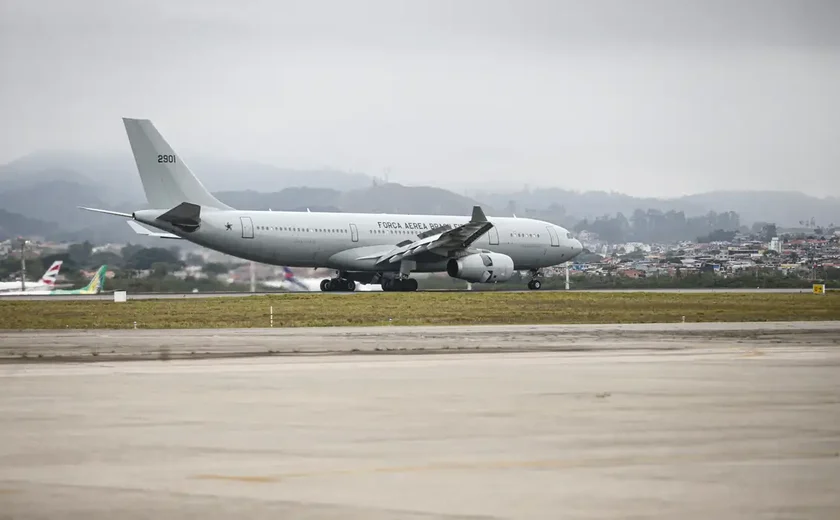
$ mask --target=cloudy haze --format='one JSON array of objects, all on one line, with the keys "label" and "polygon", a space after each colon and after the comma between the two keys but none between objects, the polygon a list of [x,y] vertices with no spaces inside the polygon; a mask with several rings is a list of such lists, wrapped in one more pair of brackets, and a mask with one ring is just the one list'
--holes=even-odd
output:
[{"label": "cloudy haze", "polygon": [[840,196],[840,3],[832,1],[609,1],[591,2],[530,1],[225,1],[212,0],[72,1],[0,0],[0,114],[2,118],[1,163],[37,150],[56,149],[130,153],[120,117],[150,117],[179,153],[257,160],[285,167],[331,167],[380,175],[389,167],[391,181],[459,188],[549,186],[583,190],[612,190],[637,195],[669,196],[719,189],[788,189]]}]

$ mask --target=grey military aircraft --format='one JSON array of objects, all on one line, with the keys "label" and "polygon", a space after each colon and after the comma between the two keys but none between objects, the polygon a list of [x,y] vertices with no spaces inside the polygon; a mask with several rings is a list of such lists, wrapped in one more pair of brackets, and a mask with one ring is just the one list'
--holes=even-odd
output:
[{"label": "grey military aircraft", "polygon": [[[207,190],[165,140],[150,120],[122,118],[150,208],[127,213],[91,208],[82,209],[129,218],[129,224],[139,233],[160,238],[181,239],[236,257],[272,265],[325,268],[337,271],[337,277],[323,280],[320,285],[321,291],[354,291],[357,284],[380,284],[384,291],[416,291],[418,285],[411,272],[446,272],[449,276],[472,283],[493,283],[509,280],[515,271],[530,271],[529,289],[540,289],[540,269],[571,260],[582,251],[581,243],[562,227],[534,219],[510,217],[487,217],[479,205],[474,207],[470,216],[264,211],[236,210],[218,200]],[[151,231],[144,224],[160,231]]]}]

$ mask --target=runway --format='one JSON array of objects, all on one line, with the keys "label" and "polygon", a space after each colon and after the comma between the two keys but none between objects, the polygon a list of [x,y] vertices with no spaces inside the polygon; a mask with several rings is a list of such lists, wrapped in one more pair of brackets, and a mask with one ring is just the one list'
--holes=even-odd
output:
[{"label": "runway", "polygon": [[[277,357],[250,359],[8,364],[1,366],[0,418],[0,517],[90,519],[120,518],[449,519],[662,518],[700,519],[783,518],[836,519],[840,514],[840,352],[836,324],[785,324],[692,324],[680,334],[678,325],[485,328],[456,334],[436,328],[414,330],[410,340],[431,347],[441,341],[465,342],[475,334],[481,342],[566,344],[577,336],[589,347],[562,351],[421,355],[352,355]],[[244,341],[331,346],[350,331],[305,329],[285,343],[283,334],[265,330]],[[374,331],[356,330],[351,339],[367,350],[364,337],[398,343],[401,335],[382,327]],[[218,343],[230,341],[241,333],[227,330]],[[172,333],[139,331],[161,339]],[[199,332],[193,341],[207,341],[209,332]],[[143,340],[129,335],[114,342]],[[95,333],[90,342],[110,340]],[[50,341],[64,341],[57,332]]]},{"label": "runway", "polygon": [[[730,293],[808,294],[813,290],[809,288],[798,288],[794,289],[786,288],[707,288],[685,289],[652,289],[575,289],[567,291],[563,289],[532,291],[525,289],[521,290],[503,291],[521,293],[551,293],[574,292],[597,293],[674,293],[697,294]],[[372,291],[342,292],[327,292],[313,291],[311,292],[227,292],[199,293],[127,293],[127,299],[132,300],[167,299],[190,299],[201,298],[246,297],[271,295],[275,296],[309,294],[317,294],[325,296],[349,296],[357,294],[368,294]],[[28,301],[93,300],[113,300],[114,296],[112,292],[93,295],[0,295],[0,300],[17,301]],[[446,290],[421,290],[417,293],[483,293],[488,291]]]},{"label": "runway", "polygon": [[713,343],[729,344],[760,340],[769,344],[809,345],[816,340],[840,346],[840,321],[819,322],[701,323],[633,324],[432,326],[322,327],[221,329],[120,329],[0,331],[0,363],[128,361],[184,358],[188,359],[287,356],[399,354],[487,353],[512,352],[643,350],[680,350],[701,348]]}]

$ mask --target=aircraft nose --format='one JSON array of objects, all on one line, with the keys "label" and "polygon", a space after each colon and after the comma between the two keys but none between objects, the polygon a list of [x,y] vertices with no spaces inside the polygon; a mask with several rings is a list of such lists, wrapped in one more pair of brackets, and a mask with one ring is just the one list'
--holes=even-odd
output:
[{"label": "aircraft nose", "polygon": [[583,247],[581,242],[577,239],[573,239],[571,249],[572,247],[572,253],[576,255],[582,252]]}]

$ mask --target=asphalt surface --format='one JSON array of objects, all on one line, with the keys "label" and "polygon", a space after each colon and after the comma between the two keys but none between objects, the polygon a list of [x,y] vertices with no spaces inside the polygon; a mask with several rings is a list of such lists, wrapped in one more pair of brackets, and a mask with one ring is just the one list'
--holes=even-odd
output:
[{"label": "asphalt surface", "polygon": [[[577,290],[567,291],[563,289],[532,291],[526,289],[505,292],[527,293],[562,292],[592,292],[615,293],[675,293],[698,294],[723,293],[767,293],[790,294],[812,294],[812,289],[762,288],[700,288],[698,289],[609,289]],[[310,292],[228,292],[208,293],[127,293],[127,299],[134,300],[161,299],[178,299],[232,297],[248,297],[252,296],[306,294],[343,295],[368,294],[375,291],[335,292],[323,293],[319,291]],[[112,292],[93,295],[0,295],[0,300],[18,300],[23,301],[54,300],[113,300],[114,296]],[[487,291],[447,290],[422,290],[418,293],[454,292],[461,293],[471,292],[478,293]]]},{"label": "asphalt surface", "polygon": [[840,321],[823,322],[622,324],[436,326],[209,329],[114,329],[0,331],[0,363],[127,361],[184,358],[190,359],[236,357],[357,354],[411,354],[505,352],[644,350],[678,350],[708,343],[737,344],[746,340],[794,344],[819,340],[840,346]]},{"label": "asphalt surface", "polygon": [[[250,359],[8,364],[0,366],[0,517],[17,519],[236,518],[263,519],[461,519],[654,518],[707,519],[779,518],[840,519],[840,357],[836,329],[830,325],[713,325],[678,336],[674,326],[646,326],[648,337],[630,327],[567,327],[541,331],[545,342],[566,343],[576,335],[594,335],[589,348],[566,352],[447,354],[429,356],[347,355]],[[502,343],[507,336],[516,345],[530,337],[518,327],[478,330]],[[309,329],[297,339],[328,344],[342,336]],[[467,328],[460,334],[448,331],[463,342],[478,331]],[[412,339],[433,348],[441,336]],[[373,335],[397,340],[378,328]]]}]

